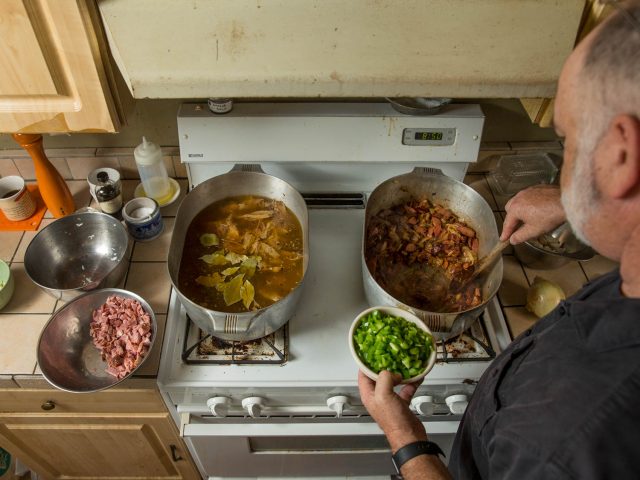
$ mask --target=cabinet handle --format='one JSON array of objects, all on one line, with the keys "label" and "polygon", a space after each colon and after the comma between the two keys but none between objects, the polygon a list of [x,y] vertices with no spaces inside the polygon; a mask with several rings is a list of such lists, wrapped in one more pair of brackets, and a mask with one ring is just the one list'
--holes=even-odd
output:
[{"label": "cabinet handle", "polygon": [[176,446],[176,445],[171,444],[170,446],[172,458],[174,462],[180,461],[183,460],[183,456],[182,458],[178,453],[178,449]]},{"label": "cabinet handle", "polygon": [[53,410],[56,406],[56,405],[53,401],[49,400],[50,401],[46,401],[41,405],[41,409],[47,411]]}]

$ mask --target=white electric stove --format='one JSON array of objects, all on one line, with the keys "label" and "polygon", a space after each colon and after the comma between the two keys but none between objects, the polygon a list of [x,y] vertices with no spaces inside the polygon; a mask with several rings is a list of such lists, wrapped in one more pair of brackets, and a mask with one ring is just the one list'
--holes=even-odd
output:
[{"label": "white electric stove", "polygon": [[[263,104],[237,104],[230,113],[220,115],[209,112],[205,104],[183,104],[178,117],[182,159],[186,162],[191,187],[231,169],[235,163],[258,163],[268,173],[286,180],[306,196],[309,209],[310,261],[302,297],[294,315],[280,332],[250,344],[233,344],[205,337],[189,320],[176,295],[172,294],[158,379],[160,390],[204,478],[273,477],[384,476],[394,473],[385,439],[362,405],[357,390],[357,368],[348,349],[347,335],[352,319],[367,306],[362,285],[361,258],[364,211],[367,194],[385,179],[420,166],[433,167],[461,180],[469,163],[476,160],[484,116],[477,105],[452,105],[438,115],[415,117],[395,112],[388,104],[267,103]],[[493,358],[511,341],[499,304],[494,298],[479,321],[461,337],[439,346],[438,361],[417,393],[411,407],[423,421],[432,439],[448,450],[474,386]]]}]

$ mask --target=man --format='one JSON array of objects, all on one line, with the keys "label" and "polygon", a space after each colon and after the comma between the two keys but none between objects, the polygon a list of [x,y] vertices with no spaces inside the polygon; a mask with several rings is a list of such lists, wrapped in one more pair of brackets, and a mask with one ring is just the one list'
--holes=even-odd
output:
[{"label": "man", "polygon": [[[506,206],[507,213],[501,238],[516,244],[550,230],[567,219],[578,236],[601,254],[620,263],[620,269],[603,276],[566,301],[515,340],[492,364],[479,382],[458,431],[447,470],[436,453],[416,455],[401,466],[404,478],[514,479],[615,479],[640,478],[640,4],[636,2],[622,7],[580,43],[567,60],[560,77],[554,114],[557,133],[566,139],[560,190],[550,186],[538,187],[518,193]],[[429,437],[407,404],[418,386],[407,385],[396,395],[393,390],[394,380],[389,372],[382,372],[376,385],[360,373],[359,382],[362,401],[387,436],[392,452]]]}]

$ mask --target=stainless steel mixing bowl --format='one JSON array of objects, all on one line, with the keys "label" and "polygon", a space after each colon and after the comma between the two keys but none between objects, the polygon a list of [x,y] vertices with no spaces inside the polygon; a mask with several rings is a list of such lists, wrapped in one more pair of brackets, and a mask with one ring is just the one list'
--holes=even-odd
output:
[{"label": "stainless steel mixing bowl", "polygon": [[[153,310],[143,298],[126,290],[109,288],[89,292],[70,301],[54,314],[45,326],[39,338],[37,350],[37,361],[45,379],[54,386],[65,391],[77,393],[87,393],[99,391],[114,386],[132,375],[144,362],[149,357],[157,332],[157,323]],[[149,350],[138,366],[124,378],[119,379],[106,372],[107,364],[102,360],[99,349],[94,346],[90,333],[90,326],[93,311],[105,303],[110,294],[137,300],[151,317],[152,333]]]},{"label": "stainless steel mixing bowl", "polygon": [[49,294],[58,299],[69,300],[87,291],[118,285],[126,273],[131,249],[131,244],[126,230],[121,223],[109,215],[94,210],[81,213],[75,213],[57,220],[47,226],[35,236],[27,248],[24,260],[26,272],[32,281]]}]

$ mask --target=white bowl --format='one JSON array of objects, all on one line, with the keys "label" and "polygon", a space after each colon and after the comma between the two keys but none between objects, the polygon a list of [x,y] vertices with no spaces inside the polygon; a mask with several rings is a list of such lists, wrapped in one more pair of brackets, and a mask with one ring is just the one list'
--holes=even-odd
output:
[{"label": "white bowl", "polygon": [[436,343],[433,335],[429,328],[416,315],[401,308],[385,306],[376,306],[365,310],[356,317],[351,326],[349,331],[348,338],[349,348],[354,359],[363,373],[372,380],[377,381],[378,375],[366,366],[359,357],[355,349],[353,342],[353,337],[355,330],[360,323],[363,317],[375,310],[397,317],[400,317],[416,325],[431,337],[433,348],[427,364],[424,370],[416,376],[402,380],[401,384],[407,384],[416,382],[424,378],[433,367],[436,360]]}]

